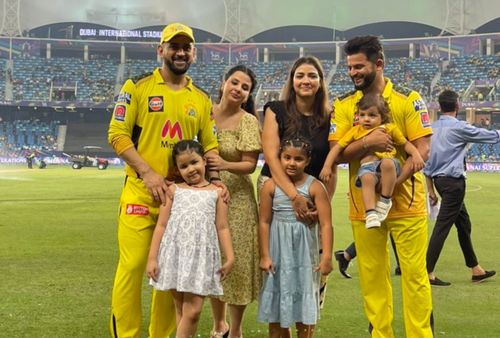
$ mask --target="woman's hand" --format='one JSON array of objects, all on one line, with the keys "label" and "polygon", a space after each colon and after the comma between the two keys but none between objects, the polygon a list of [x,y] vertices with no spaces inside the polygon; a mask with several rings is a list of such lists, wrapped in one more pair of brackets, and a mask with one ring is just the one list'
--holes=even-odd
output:
[{"label": "woman's hand", "polygon": [[307,224],[311,224],[315,222],[318,218],[316,209],[312,201],[298,193],[292,200],[292,205],[294,209],[297,219]]},{"label": "woman's hand", "polygon": [[219,179],[215,180],[213,180],[210,182],[222,190],[220,195],[222,199],[225,203],[229,203],[230,199],[230,194],[228,189],[226,185]]},{"label": "woman's hand", "polygon": [[205,158],[207,162],[208,169],[211,171],[217,171],[226,170],[228,169],[227,165],[227,161],[226,161],[219,155],[213,152],[212,152],[205,154]]}]

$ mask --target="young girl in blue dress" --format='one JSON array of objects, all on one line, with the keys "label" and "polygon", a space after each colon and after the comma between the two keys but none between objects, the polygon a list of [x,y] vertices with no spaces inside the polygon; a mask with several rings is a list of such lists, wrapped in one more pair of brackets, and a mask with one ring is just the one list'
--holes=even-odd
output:
[{"label": "young girl in blue dress", "polygon": [[[168,199],[165,205],[160,206],[159,217],[154,231],[146,270],[152,286],[158,290],[171,291],[175,302],[177,325],[176,338],[194,337],[202,309],[205,296],[221,296],[223,292],[221,282],[228,274],[234,262],[234,256],[228,224],[228,206],[221,198],[221,190],[205,179],[205,163],[203,147],[198,142],[191,140],[183,140],[175,145],[173,151],[174,162],[184,182],[170,185],[172,199]],[[219,242],[226,260],[221,265]]]},{"label": "young girl in blue dress", "polygon": [[[311,159],[311,144],[303,138],[287,138],[280,145],[280,163],[284,171],[297,188],[298,194],[290,199],[276,184],[272,178],[265,182],[261,191],[260,202],[259,234],[261,259],[260,268],[266,273],[261,293],[258,311],[258,321],[269,323],[269,337],[290,338],[289,327],[295,323],[298,338],[312,337],[315,325],[319,318],[319,299],[320,275],[328,275],[332,269],[332,259],[333,231],[331,221],[331,206],[325,187],[318,180],[304,172]],[[311,200],[317,208],[319,224],[306,224],[296,219],[292,203],[299,194]],[[320,245],[323,252],[320,257]]]}]

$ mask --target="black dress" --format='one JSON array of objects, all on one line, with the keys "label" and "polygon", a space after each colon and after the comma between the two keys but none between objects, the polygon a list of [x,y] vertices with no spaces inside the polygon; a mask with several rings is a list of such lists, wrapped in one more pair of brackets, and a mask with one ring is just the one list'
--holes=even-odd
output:
[{"label": "black dress", "polygon": [[[323,166],[329,151],[329,144],[328,139],[330,124],[329,118],[318,128],[311,132],[309,127],[312,122],[312,117],[301,115],[301,126],[298,134],[311,142],[312,148],[311,163],[306,167],[305,172],[319,179],[319,175]],[[276,119],[278,126],[280,140],[284,139],[287,115],[286,109],[284,101],[273,101],[267,103],[264,107],[264,114],[267,108],[269,108],[275,113]],[[272,177],[271,172],[266,162],[261,170],[261,175]]]}]

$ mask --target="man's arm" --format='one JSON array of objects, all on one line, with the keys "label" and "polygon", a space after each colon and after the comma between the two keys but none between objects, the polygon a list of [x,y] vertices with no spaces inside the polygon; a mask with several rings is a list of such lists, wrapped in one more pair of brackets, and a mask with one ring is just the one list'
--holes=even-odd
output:
[{"label": "man's arm", "polygon": [[149,165],[146,161],[144,161],[137,151],[135,147],[131,147],[122,152],[120,155],[128,165],[132,167],[139,175],[142,179],[149,192],[154,199],[159,202],[161,201],[162,205],[165,205],[167,195],[168,186],[166,182],[164,177],[154,171]]},{"label": "man's arm", "polygon": [[348,163],[355,160],[359,160],[364,157],[368,154],[376,152],[385,152],[392,151],[393,147],[392,137],[383,129],[379,128],[364,137],[349,144],[344,150],[338,157],[337,162],[340,163]]},{"label": "man's arm", "polygon": [[279,156],[280,141],[279,134],[279,128],[275,113],[269,108],[267,108],[264,118],[262,137],[262,146],[265,160],[271,172],[274,181],[280,188],[291,200],[297,217],[301,219],[307,219],[307,214],[309,210],[307,199],[303,195],[299,194],[295,186],[291,181],[282,168]]},{"label": "man's arm", "polygon": [[[428,159],[430,151],[430,145],[431,135],[427,135],[420,138],[416,139],[411,142],[417,149],[424,162]],[[404,164],[401,170],[401,174],[397,177],[396,184],[397,186],[405,181],[415,173],[413,169],[413,163],[407,159]]]},{"label": "man's arm", "polygon": [[137,120],[138,110],[137,104],[138,100],[135,83],[131,80],[127,80],[121,89],[119,97],[123,99],[116,103],[110,123],[108,133],[108,141],[115,151],[143,180],[150,194],[156,201],[160,201],[165,205],[168,187],[163,177],[154,171],[150,166],[140,155],[134,145],[132,138],[133,130]]}]

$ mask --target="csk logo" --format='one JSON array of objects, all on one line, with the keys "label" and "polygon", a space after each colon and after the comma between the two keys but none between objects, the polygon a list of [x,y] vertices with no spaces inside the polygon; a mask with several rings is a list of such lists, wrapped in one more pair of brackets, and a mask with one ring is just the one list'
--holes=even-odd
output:
[{"label": "csk logo", "polygon": [[162,131],[161,135],[163,139],[164,138],[168,135],[170,139],[173,139],[177,134],[178,139],[181,140],[183,139],[182,130],[178,121],[172,124],[171,120],[167,120],[164,125]]}]

